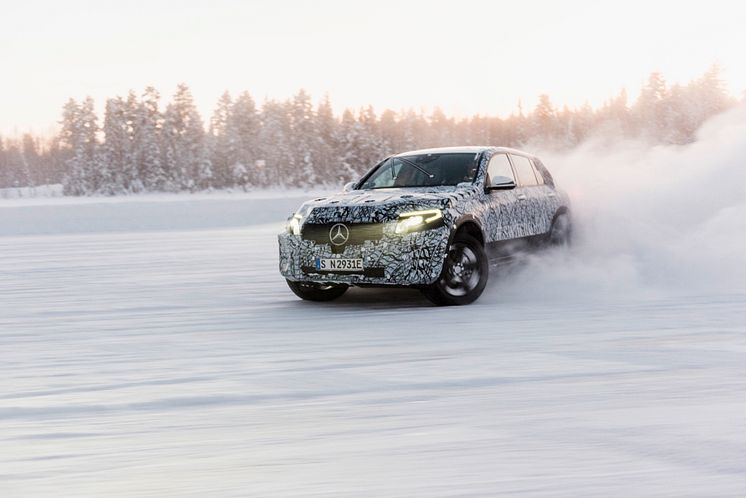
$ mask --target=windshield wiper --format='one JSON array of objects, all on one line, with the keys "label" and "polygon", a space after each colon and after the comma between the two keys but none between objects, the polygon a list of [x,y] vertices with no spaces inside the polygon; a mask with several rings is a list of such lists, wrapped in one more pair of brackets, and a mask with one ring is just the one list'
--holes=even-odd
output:
[{"label": "windshield wiper", "polygon": [[403,162],[417,169],[421,172],[428,176],[428,178],[434,178],[434,174],[432,174],[417,164],[413,161],[406,159],[403,157],[396,157],[396,159],[398,159]]}]

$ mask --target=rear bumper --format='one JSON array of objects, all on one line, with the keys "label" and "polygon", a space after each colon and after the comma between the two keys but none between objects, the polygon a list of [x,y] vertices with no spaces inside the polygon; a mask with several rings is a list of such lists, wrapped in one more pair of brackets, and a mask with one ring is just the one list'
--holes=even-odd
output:
[{"label": "rear bumper", "polygon": [[[304,281],[372,285],[427,285],[433,283],[440,275],[448,243],[449,231],[446,225],[429,230],[403,235],[386,234],[379,240],[366,240],[359,244],[346,246],[343,250],[332,251],[331,245],[303,239],[299,236],[285,233],[279,235],[279,272],[286,278],[293,281]],[[364,273],[343,273],[319,272],[315,266],[316,258],[363,258]]]}]

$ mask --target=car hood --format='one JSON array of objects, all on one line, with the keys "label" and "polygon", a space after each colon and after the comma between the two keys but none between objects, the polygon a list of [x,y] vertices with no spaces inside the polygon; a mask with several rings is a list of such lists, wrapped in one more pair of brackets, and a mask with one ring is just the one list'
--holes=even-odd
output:
[{"label": "car hood", "polygon": [[400,188],[365,190],[355,190],[317,198],[304,203],[299,212],[307,223],[356,222],[381,222],[395,220],[401,212],[414,210],[447,207],[450,203],[462,198],[473,195],[476,191],[476,187],[422,187],[418,188]]}]

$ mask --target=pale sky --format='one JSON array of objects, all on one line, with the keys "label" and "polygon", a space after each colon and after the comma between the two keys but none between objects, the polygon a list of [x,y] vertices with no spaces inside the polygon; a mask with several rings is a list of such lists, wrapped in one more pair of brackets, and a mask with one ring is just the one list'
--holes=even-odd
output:
[{"label": "pale sky", "polygon": [[746,88],[746,10],[734,1],[685,2],[564,0],[560,1],[344,1],[168,1],[2,0],[0,7],[0,133],[7,135],[31,131],[44,134],[54,130],[66,99],[94,96],[101,117],[104,99],[153,84],[167,101],[180,81],[189,84],[205,121],[224,89],[234,94],[248,89],[259,103],[266,98],[287,98],[303,87],[317,100],[328,92],[337,111],[372,104],[377,110],[440,107],[449,115],[462,116],[474,114],[507,115],[514,111],[520,98],[526,110],[533,107],[539,94],[548,92],[556,106],[598,105],[625,87],[633,98],[650,72],[660,71],[669,82],[685,82],[702,74],[713,63],[721,64],[730,92],[739,97]]}]

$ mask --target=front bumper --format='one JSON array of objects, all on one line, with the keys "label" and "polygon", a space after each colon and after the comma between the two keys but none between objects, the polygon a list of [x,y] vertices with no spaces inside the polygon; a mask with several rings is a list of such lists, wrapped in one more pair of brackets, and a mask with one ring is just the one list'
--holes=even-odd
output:
[{"label": "front bumper", "polygon": [[[447,225],[432,229],[398,236],[387,229],[380,240],[368,240],[333,251],[329,244],[320,243],[287,233],[279,234],[279,268],[282,275],[289,280],[337,283],[379,285],[427,285],[433,283],[440,275],[448,244],[449,230]],[[343,273],[319,272],[315,267],[315,258],[363,258],[364,273]]]}]

